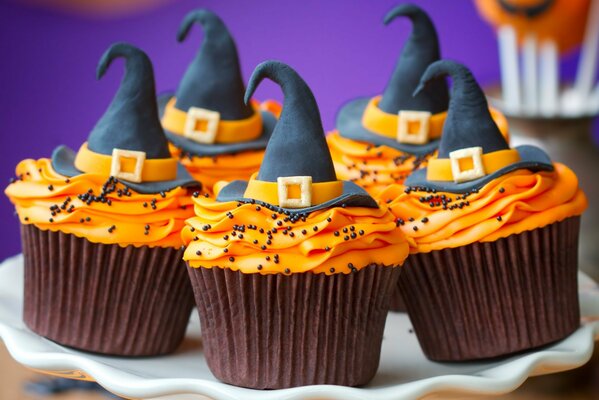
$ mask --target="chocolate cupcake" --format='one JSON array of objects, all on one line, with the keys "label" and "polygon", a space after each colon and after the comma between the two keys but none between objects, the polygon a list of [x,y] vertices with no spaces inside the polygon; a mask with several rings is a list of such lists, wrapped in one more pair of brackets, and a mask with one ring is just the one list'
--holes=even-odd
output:
[{"label": "chocolate cupcake", "polygon": [[467,361],[503,356],[549,344],[566,337],[579,327],[579,309],[577,293],[577,255],[579,220],[588,203],[574,173],[564,165],[552,162],[542,150],[533,146],[509,147],[490,115],[485,97],[470,71],[462,65],[448,61],[440,61],[428,66],[417,92],[434,79],[450,75],[453,81],[452,95],[437,158],[429,161],[427,168],[414,172],[406,181],[407,188],[391,187],[381,193],[381,199],[390,200],[389,207],[413,245],[400,279],[399,286],[417,337],[427,358],[438,361]]},{"label": "chocolate cupcake", "polygon": [[201,25],[205,34],[201,47],[185,73],[176,92],[161,95],[158,99],[162,123],[171,146],[171,151],[189,171],[192,176],[203,183],[205,190],[211,193],[214,184],[219,181],[246,180],[259,169],[266,145],[276,122],[276,116],[280,111],[280,105],[273,101],[244,103],[244,89],[235,42],[222,20],[210,11],[199,9],[186,14],[178,32],[177,39],[183,41],[195,23]]},{"label": "chocolate cupcake", "polygon": [[[429,91],[412,96],[421,76],[428,66],[440,58],[438,38],[433,22],[423,10],[414,4],[403,4],[396,7],[385,16],[384,23],[389,24],[399,17],[409,18],[413,26],[412,31],[402,50],[392,75],[382,94],[374,97],[360,97],[349,102],[342,107],[337,115],[336,128],[327,138],[338,177],[355,182],[376,197],[378,192],[391,184],[402,184],[415,169],[425,166],[427,160],[433,156],[438,148],[444,122],[447,116],[448,98],[447,83],[443,80],[434,81]],[[497,111],[492,112],[502,130],[507,131],[504,117]]]},{"label": "chocolate cupcake", "polygon": [[408,244],[390,213],[381,207],[362,189],[353,183],[337,180],[326,142],[316,102],[311,91],[299,75],[287,65],[272,60],[258,66],[252,75],[246,94],[247,100],[262,79],[269,78],[281,86],[285,99],[281,117],[274,130],[259,172],[248,181],[235,181],[221,188],[215,200],[200,197],[194,200],[196,217],[189,219],[182,235],[187,246],[185,254],[200,316],[204,349],[209,368],[218,379],[231,384],[258,389],[273,389],[315,384],[364,385],[373,377],[378,367],[382,337],[391,294],[408,251]]},{"label": "chocolate cupcake", "polygon": [[24,321],[32,331],[60,344],[92,352],[124,356],[148,356],[172,352],[182,340],[193,305],[193,295],[182,258],[180,233],[186,219],[194,214],[188,186],[200,187],[169,153],[168,144],[158,117],[152,65],[145,52],[126,44],[114,44],[103,56],[98,66],[98,78],[102,77],[115,57],[126,59],[126,73],[112,102],[77,153],[64,146],[57,147],[50,159],[24,160],[17,167],[15,180],[6,188],[6,194],[14,204],[20,220],[25,268]]}]

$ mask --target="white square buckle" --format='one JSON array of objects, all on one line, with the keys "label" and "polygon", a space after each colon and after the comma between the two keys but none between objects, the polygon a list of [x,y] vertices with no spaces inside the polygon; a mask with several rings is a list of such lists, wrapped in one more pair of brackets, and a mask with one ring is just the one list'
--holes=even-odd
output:
[{"label": "white square buckle", "polygon": [[[188,111],[184,129],[184,137],[199,143],[209,144],[213,144],[215,141],[218,129],[218,125],[220,121],[220,112],[194,107],[190,107]],[[205,126],[200,126],[202,124]]]},{"label": "white square buckle", "polygon": [[[311,206],[311,196],[312,176],[295,176],[291,177],[277,177],[279,207],[286,208],[303,208]],[[300,193],[299,197],[289,197],[290,193],[289,189],[294,186],[299,186]]]},{"label": "white square buckle", "polygon": [[418,111],[400,110],[398,114],[398,123],[397,140],[399,143],[412,144],[424,144],[428,142],[429,123],[432,113],[425,111]]},{"label": "white square buckle", "polygon": [[[454,182],[458,183],[470,181],[482,177],[486,175],[482,159],[482,147],[469,147],[450,152],[449,156],[451,161],[451,168]],[[472,166],[463,170],[460,160],[467,160],[471,159]]]},{"label": "white square buckle", "polygon": [[[142,151],[138,151],[126,150],[114,148],[112,154],[110,175],[114,177],[132,182],[138,183],[142,182],[142,175],[143,167],[146,157],[146,153]],[[122,171],[122,158],[128,158],[135,159],[135,166],[132,172]]]}]

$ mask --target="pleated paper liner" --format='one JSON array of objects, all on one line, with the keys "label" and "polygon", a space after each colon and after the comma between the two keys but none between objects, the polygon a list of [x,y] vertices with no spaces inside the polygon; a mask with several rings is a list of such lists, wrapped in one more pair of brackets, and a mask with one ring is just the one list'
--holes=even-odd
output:
[{"label": "pleated paper liner", "polygon": [[193,294],[182,258],[182,249],[122,246],[93,243],[85,239],[60,232],[43,231],[31,225],[23,225],[21,229],[23,245],[25,276],[23,319],[27,326],[36,333],[60,344],[82,350],[105,354],[124,356],[151,356],[173,352],[182,341],[193,306]]},{"label": "pleated paper liner", "polygon": [[577,252],[580,217],[573,217],[544,227],[507,237],[493,242],[477,243],[457,248],[412,255],[406,260],[399,282],[412,324],[423,351],[429,359],[439,361],[459,361],[485,359],[511,354],[549,344],[565,338],[579,327],[580,321],[577,287]]},{"label": "pleated paper liner", "polygon": [[286,275],[280,274],[267,275],[247,274],[217,267],[210,268],[188,268],[200,317],[204,350],[208,365],[213,374],[222,381],[239,386],[258,389],[275,389],[317,384],[356,386],[368,383],[377,371],[383,334],[389,303],[390,292],[396,285],[401,268],[370,265],[355,273],[330,275],[307,273]]},{"label": "pleated paper liner", "polygon": [[398,285],[394,291],[393,289],[390,298],[390,308],[389,306],[390,311],[395,312],[406,312],[407,310],[405,303],[402,296],[401,291],[399,288],[399,282]]}]

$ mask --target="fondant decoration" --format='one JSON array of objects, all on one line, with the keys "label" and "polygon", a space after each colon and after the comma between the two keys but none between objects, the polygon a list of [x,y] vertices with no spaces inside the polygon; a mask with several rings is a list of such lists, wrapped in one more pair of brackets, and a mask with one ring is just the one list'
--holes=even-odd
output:
[{"label": "fondant decoration", "polygon": [[85,173],[119,178],[120,182],[140,193],[156,193],[173,189],[179,186],[199,186],[182,166],[178,166],[176,158],[172,158],[169,152],[167,140],[161,127],[155,100],[155,85],[152,64],[144,52],[128,44],[120,43],[111,46],[104,54],[99,63],[97,71],[98,80],[104,75],[113,60],[119,56],[126,59],[126,72],[118,90],[107,110],[90,133],[88,139],[77,153],[65,146],[58,147],[52,154],[52,166],[58,173],[71,178]]},{"label": "fondant decoration", "polygon": [[423,155],[433,152],[437,146],[448,103],[448,92],[446,82],[439,80],[433,83],[430,91],[413,97],[414,90],[418,84],[420,77],[428,65],[440,58],[440,54],[436,30],[432,22],[426,13],[415,4],[402,4],[389,12],[383,21],[388,24],[400,16],[408,17],[413,25],[412,32],[403,48],[394,71],[382,95],[372,98],[361,98],[351,101],[340,109],[337,119],[337,128],[342,137],[378,145],[385,145],[415,155]]},{"label": "fondant decoration", "polygon": [[[342,206],[377,207],[376,203],[363,189],[352,183],[337,180],[330,154],[327,146],[318,108],[312,92],[301,77],[288,65],[275,61],[267,61],[257,66],[249,82],[245,97],[247,102],[263,78],[269,78],[281,87],[285,98],[282,112],[268,145],[259,172],[249,181],[234,181],[221,189],[217,197],[217,201],[256,201],[299,212],[309,212],[326,208]],[[303,177],[296,182],[302,182],[294,188],[287,187],[288,194],[295,193],[292,197],[298,201],[279,203],[279,178]],[[310,203],[308,207],[305,193],[308,177],[311,181]],[[305,192],[302,197],[302,186]]]},{"label": "fondant decoration", "polygon": [[175,94],[163,94],[158,100],[162,123],[169,141],[186,153],[197,156],[211,156],[236,153],[242,151],[264,149],[277,120],[271,112],[261,110],[260,106],[254,102],[245,103],[243,96],[245,90],[241,74],[236,45],[223,21],[215,14],[207,10],[201,9],[188,13],[181,24],[177,37],[180,42],[185,40],[193,25],[197,23],[203,28],[205,35],[200,49],[186,71]]},{"label": "fondant decoration", "polygon": [[443,132],[438,151],[438,157],[430,160],[427,167],[414,172],[404,183],[408,186],[420,186],[448,192],[461,193],[480,188],[492,180],[509,172],[520,169],[528,169],[532,171],[553,171],[553,166],[548,156],[539,148],[526,145],[511,149],[490,114],[485,96],[472,74],[465,66],[448,60],[441,60],[430,65],[423,75],[415,94],[419,93],[433,80],[443,78],[448,75],[452,78],[453,84],[447,117],[443,128]]}]

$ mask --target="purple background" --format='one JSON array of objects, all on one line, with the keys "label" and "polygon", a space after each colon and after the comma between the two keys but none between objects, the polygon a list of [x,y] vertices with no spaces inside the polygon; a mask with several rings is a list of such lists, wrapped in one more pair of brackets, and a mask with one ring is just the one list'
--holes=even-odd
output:
[{"label": "purple background", "polygon": [[[109,19],[97,19],[23,6],[4,0],[0,0],[0,121],[1,139],[0,176],[7,183],[19,161],[25,158],[48,157],[58,144],[67,144],[76,150],[108,104],[122,76],[121,63],[115,64],[101,82],[95,81],[95,68],[100,56],[109,45],[116,41],[126,41],[141,47],[154,62],[158,91],[174,89],[201,41],[200,28],[195,28],[185,44],[178,44],[174,36],[185,13],[200,6],[211,9],[222,17],[236,38],[245,78],[249,77],[254,66],[266,59],[279,59],[293,66],[311,86],[319,103],[325,128],[333,129],[335,112],[341,103],[356,96],[381,93],[410,28],[408,21],[397,21],[385,29],[382,23],[383,14],[401,2],[396,0],[360,1],[277,0],[245,1],[181,0],[131,16]],[[482,84],[495,82],[499,76],[496,43],[491,29],[479,18],[471,1],[421,0],[416,2],[429,12],[438,29],[443,56],[468,64]],[[0,196],[0,217],[6,226],[1,231],[0,260],[21,250],[17,223],[12,206],[5,196]],[[280,90],[268,81],[257,91],[257,98],[281,99]],[[575,57],[568,57],[562,69],[563,76],[572,76],[575,69]]]}]

